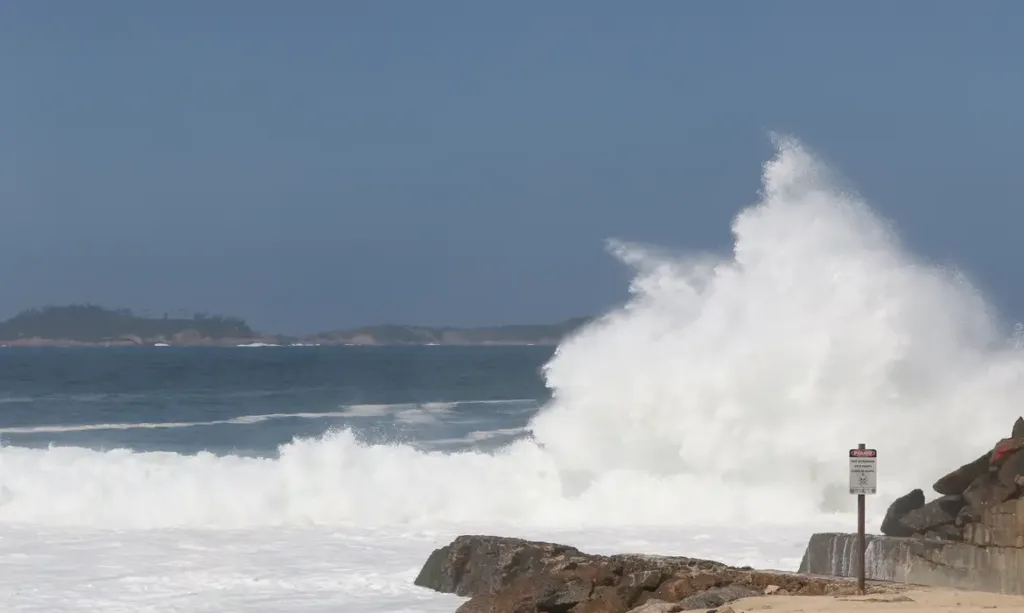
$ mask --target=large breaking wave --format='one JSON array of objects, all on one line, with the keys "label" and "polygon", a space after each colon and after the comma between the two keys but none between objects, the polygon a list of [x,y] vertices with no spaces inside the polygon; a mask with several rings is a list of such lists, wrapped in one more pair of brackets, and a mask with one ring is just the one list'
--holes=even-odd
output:
[{"label": "large breaking wave", "polygon": [[850,510],[851,498],[846,492],[846,449],[861,442],[880,449],[880,502],[928,483],[959,460],[968,460],[1008,430],[1024,397],[1024,358],[1004,342],[1006,335],[982,297],[961,275],[920,260],[905,250],[890,227],[857,198],[835,187],[825,167],[795,141],[779,140],[777,155],[764,166],[761,199],[734,218],[734,252],[728,256],[676,254],[615,242],[611,251],[636,271],[630,300],[561,345],[545,371],[554,398],[531,422],[532,437],[493,453],[427,453],[404,445],[365,445],[347,430],[289,443],[272,459],[58,448],[0,448],[0,522],[125,528],[167,526],[235,527],[284,524],[426,525],[457,522],[541,526],[673,525],[748,520],[794,522]]}]

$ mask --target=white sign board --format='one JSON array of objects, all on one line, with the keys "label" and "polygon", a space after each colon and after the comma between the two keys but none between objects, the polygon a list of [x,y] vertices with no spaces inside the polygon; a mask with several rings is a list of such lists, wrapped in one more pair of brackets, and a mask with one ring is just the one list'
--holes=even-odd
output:
[{"label": "white sign board", "polygon": [[850,494],[857,495],[872,495],[877,493],[877,451],[873,449],[850,449],[849,454],[849,482]]}]

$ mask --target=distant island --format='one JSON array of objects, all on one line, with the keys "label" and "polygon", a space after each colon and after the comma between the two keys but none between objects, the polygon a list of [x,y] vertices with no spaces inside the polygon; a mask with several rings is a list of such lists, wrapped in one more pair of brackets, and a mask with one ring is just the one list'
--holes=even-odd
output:
[{"label": "distant island", "polygon": [[30,308],[0,323],[0,346],[66,347],[75,346],[226,346],[249,345],[354,345],[377,346],[412,345],[554,345],[591,319],[580,317],[556,323],[462,328],[458,327],[432,327],[392,324],[376,325],[297,336],[262,334],[252,329],[243,318],[199,313],[189,316],[141,316],[128,309],[111,309],[91,304]]}]

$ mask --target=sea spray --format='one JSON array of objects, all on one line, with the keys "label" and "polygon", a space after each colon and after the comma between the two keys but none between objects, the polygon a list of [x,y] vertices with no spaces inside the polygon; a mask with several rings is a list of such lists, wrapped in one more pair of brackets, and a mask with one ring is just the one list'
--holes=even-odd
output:
[{"label": "sea spray", "polygon": [[734,219],[735,251],[730,259],[674,257],[618,242],[612,251],[636,271],[631,301],[563,344],[545,370],[555,400],[536,417],[531,429],[560,466],[602,474],[624,467],[647,474],[686,474],[700,477],[707,486],[736,492],[771,484],[793,497],[761,511],[781,515],[815,500],[823,512],[846,507],[843,454],[848,447],[864,441],[879,449],[883,493],[895,495],[908,486],[929,483],[948,467],[949,456],[969,458],[1006,430],[1021,410],[1024,365],[1018,353],[996,348],[1002,333],[981,295],[957,273],[927,265],[905,251],[887,222],[873,213],[865,203],[834,187],[825,168],[793,140],[783,139],[776,157],[764,166],[762,199]]}]

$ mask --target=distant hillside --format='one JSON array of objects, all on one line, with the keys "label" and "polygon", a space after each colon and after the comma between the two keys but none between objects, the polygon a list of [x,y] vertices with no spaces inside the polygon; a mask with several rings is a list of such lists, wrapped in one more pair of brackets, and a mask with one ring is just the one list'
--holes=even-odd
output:
[{"label": "distant hillside", "polygon": [[395,325],[377,325],[315,334],[303,337],[259,335],[241,318],[198,313],[190,317],[142,317],[127,309],[108,309],[94,304],[63,306],[51,306],[26,310],[0,323],[0,345],[53,346],[88,345],[121,346],[162,344],[184,346],[252,344],[387,345],[554,345],[587,322],[590,318],[576,318],[552,324],[514,325],[467,328]]},{"label": "distant hillside", "polygon": [[391,324],[368,326],[345,330],[321,333],[304,338],[303,342],[326,344],[391,345],[500,345],[555,344],[591,319],[582,317],[566,320],[560,323],[495,326],[467,328],[445,327],[431,327]]},{"label": "distant hillside", "polygon": [[190,318],[171,317],[151,318],[138,316],[127,309],[113,310],[94,305],[71,305],[35,308],[24,311],[0,323],[0,342],[26,344],[48,344],[39,341],[66,341],[72,343],[97,344],[152,344],[161,342],[181,344],[199,344],[227,339],[255,339],[257,335],[242,318],[214,316],[199,313]]}]

